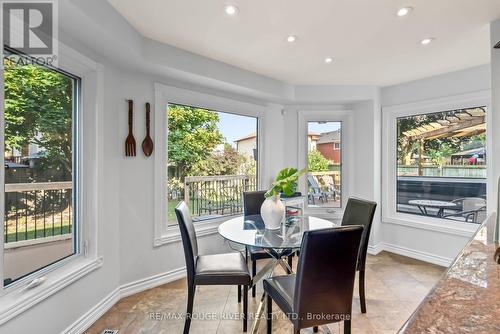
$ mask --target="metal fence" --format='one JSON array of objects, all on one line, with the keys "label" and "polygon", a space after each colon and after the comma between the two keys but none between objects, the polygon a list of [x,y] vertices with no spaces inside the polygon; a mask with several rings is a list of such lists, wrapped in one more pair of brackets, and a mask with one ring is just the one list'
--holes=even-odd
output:
[{"label": "metal fence", "polygon": [[231,215],[243,212],[243,203],[242,192],[256,190],[256,179],[255,175],[248,176],[246,175],[222,175],[220,176],[196,176],[186,177],[184,181],[184,200],[189,206],[193,215],[199,219],[210,218],[217,216]]},{"label": "metal fence", "polygon": [[72,182],[44,182],[42,183],[17,183],[5,185],[5,207],[4,240],[5,243],[36,239],[52,236],[68,234],[72,233],[73,216],[72,199]]}]

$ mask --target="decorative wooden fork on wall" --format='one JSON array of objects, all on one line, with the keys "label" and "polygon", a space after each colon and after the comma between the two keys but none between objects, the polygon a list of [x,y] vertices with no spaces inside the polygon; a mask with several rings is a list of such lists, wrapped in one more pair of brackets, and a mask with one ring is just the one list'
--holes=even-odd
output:
[{"label": "decorative wooden fork on wall", "polygon": [[133,100],[128,100],[128,126],[129,130],[128,135],[125,142],[125,155],[128,156],[136,156],[136,143],[135,139],[133,135]]}]

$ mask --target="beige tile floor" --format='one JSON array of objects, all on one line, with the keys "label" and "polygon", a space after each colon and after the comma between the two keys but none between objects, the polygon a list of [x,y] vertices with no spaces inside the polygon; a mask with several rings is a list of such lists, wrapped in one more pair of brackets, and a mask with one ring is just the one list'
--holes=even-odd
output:
[{"label": "beige tile floor", "polygon": [[[385,252],[375,256],[368,256],[366,274],[367,314],[361,314],[356,280],[353,308],[352,333],[396,333],[443,273],[444,268]],[[122,299],[86,331],[87,334],[99,334],[105,329],[118,329],[120,334],[134,334],[138,333],[149,334],[171,334],[182,333],[183,319],[167,319],[168,314],[184,313],[186,305],[186,280],[180,280]],[[196,319],[192,321],[190,333],[195,334],[199,333],[206,334],[214,333],[225,334],[242,333],[242,321],[232,319],[221,319],[221,315],[227,317],[241,312],[243,306],[237,303],[237,287],[221,286],[199,286],[196,291],[194,312],[200,316],[211,317],[213,319]],[[285,334],[292,333],[292,327],[275,306],[273,310],[277,319],[273,323],[273,333]],[[262,289],[261,284],[257,290],[257,298],[249,298],[249,312],[255,312],[258,306]],[[328,325],[329,331],[334,334],[342,333],[342,324]],[[266,333],[266,321],[261,321],[258,333]],[[306,330],[301,333],[312,333],[312,329]],[[253,321],[249,320],[249,329]]]}]

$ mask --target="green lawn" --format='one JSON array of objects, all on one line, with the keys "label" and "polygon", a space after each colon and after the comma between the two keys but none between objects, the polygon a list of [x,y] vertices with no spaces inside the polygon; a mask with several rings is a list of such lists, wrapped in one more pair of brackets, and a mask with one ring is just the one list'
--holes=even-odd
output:
[{"label": "green lawn", "polygon": [[17,235],[17,241],[16,238],[16,232],[11,230],[10,228],[6,236],[4,234],[4,239],[6,243],[18,241],[35,239],[40,238],[70,233],[69,221],[64,221],[61,229],[60,223],[55,223],[53,229],[51,224],[47,224],[44,231],[43,227],[38,226],[36,230],[36,236],[34,227],[28,227],[28,230],[18,230]]},{"label": "green lawn", "polygon": [[168,203],[168,225],[175,224],[177,223],[175,211],[175,208],[179,202],[180,201],[173,200],[169,200]]}]

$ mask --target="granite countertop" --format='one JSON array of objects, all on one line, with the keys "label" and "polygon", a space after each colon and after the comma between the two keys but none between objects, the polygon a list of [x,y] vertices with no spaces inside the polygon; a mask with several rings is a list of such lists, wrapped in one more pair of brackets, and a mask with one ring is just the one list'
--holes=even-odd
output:
[{"label": "granite countertop", "polygon": [[494,259],[494,254],[500,244],[493,242],[494,218],[490,217],[479,229],[475,236],[462,251],[444,275],[400,330],[399,333],[411,334],[436,333],[472,333],[476,334],[485,333],[500,333],[500,265]]}]

